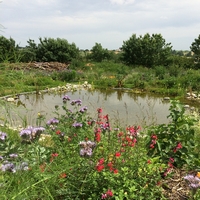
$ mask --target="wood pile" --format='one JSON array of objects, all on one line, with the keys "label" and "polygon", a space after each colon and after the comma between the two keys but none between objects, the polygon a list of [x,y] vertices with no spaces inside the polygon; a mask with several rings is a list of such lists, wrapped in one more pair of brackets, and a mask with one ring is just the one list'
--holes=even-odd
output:
[{"label": "wood pile", "polygon": [[22,69],[30,70],[37,69],[49,72],[58,71],[62,71],[68,69],[69,65],[70,64],[55,62],[30,62],[32,63],[28,63],[14,64],[16,65],[12,66],[12,69],[18,70],[24,68]]}]

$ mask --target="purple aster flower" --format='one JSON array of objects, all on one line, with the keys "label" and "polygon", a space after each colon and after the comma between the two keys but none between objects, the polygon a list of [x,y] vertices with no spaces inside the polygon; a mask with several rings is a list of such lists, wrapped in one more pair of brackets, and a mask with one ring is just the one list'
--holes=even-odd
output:
[{"label": "purple aster flower", "polygon": [[41,134],[41,132],[42,132],[46,129],[42,127],[34,127],[30,126],[20,131],[20,136],[25,139],[30,140],[34,139],[35,138]]},{"label": "purple aster flower", "polygon": [[67,95],[66,95],[62,98],[64,102],[69,101],[70,101],[70,97]]},{"label": "purple aster flower", "polygon": [[86,112],[88,108],[86,107],[88,106],[85,106],[78,111],[82,113]]},{"label": "purple aster flower", "polygon": [[17,158],[18,156],[18,154],[16,154],[12,153],[14,154],[9,154],[9,157],[12,158]]},{"label": "purple aster flower", "polygon": [[82,127],[83,126],[82,123],[76,122],[75,123],[74,122],[72,126],[78,128],[78,127]]},{"label": "purple aster flower", "polygon": [[47,123],[48,125],[57,124],[59,123],[59,120],[55,118],[48,120]]},{"label": "purple aster flower", "polygon": [[72,105],[76,105],[81,106],[82,102],[81,100],[73,100],[69,103]]},{"label": "purple aster flower", "polygon": [[0,140],[4,141],[6,139],[7,135],[6,133],[2,132],[0,132]]},{"label": "purple aster flower", "polygon": [[200,187],[200,178],[196,177],[198,176],[191,175],[187,175],[183,178],[189,182],[189,187],[193,189],[196,189]]},{"label": "purple aster flower", "polygon": [[2,170],[4,172],[9,171],[15,173],[16,172],[15,165],[13,163],[6,161],[5,161],[0,168],[0,170]]}]

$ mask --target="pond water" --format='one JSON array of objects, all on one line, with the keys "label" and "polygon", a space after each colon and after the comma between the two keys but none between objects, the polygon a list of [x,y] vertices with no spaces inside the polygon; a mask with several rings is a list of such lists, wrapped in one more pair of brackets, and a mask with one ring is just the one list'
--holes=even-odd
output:
[{"label": "pond water", "polygon": [[[129,92],[125,92],[121,90],[106,90],[102,91],[98,90],[94,90],[90,91],[86,90],[79,90],[74,92],[70,91],[66,92],[57,94],[43,93],[39,95],[33,94],[24,94],[19,96],[19,99],[16,100],[15,104],[6,102],[6,105],[2,106],[0,114],[4,113],[4,117],[0,116],[4,123],[6,117],[11,125],[11,126],[26,125],[30,125],[35,126],[38,113],[40,113],[46,117],[46,121],[57,116],[53,113],[55,110],[55,106],[62,107],[63,104],[62,97],[67,94],[72,100],[82,99],[82,106],[80,107],[87,106],[88,108],[88,112],[90,116],[95,118],[97,115],[97,109],[102,107],[104,115],[108,114],[111,120],[111,124],[124,125],[126,126],[131,125],[139,125],[143,126],[145,125],[166,123],[170,122],[168,118],[170,105],[169,101],[163,101],[163,97],[154,96],[145,94],[137,94]],[[70,110],[72,108],[70,104],[69,106]],[[60,109],[61,114],[63,109]]]}]

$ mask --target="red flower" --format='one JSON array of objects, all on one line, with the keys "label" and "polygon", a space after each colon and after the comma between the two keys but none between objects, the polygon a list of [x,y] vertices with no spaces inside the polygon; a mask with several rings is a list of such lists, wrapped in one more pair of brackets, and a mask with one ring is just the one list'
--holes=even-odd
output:
[{"label": "red flower", "polygon": [[120,152],[116,152],[115,155],[116,157],[120,157],[121,156]]},{"label": "red flower", "polygon": [[157,140],[157,136],[154,134],[150,137],[153,139]]},{"label": "red flower", "polygon": [[112,197],[113,196],[113,192],[110,190],[109,190],[105,193],[109,196]]},{"label": "red flower", "polygon": [[62,132],[59,130],[57,130],[56,133],[58,135]]},{"label": "red flower", "polygon": [[99,141],[100,143],[101,137],[100,133],[96,133],[95,135],[95,139],[98,143]]},{"label": "red flower", "polygon": [[98,113],[102,113],[103,109],[102,111],[102,108],[99,108],[97,109]]},{"label": "red flower", "polygon": [[150,164],[151,164],[151,160],[148,160],[147,163]]},{"label": "red flower", "polygon": [[101,158],[98,163],[100,165],[104,164],[104,158]]},{"label": "red flower", "polygon": [[102,171],[104,169],[104,165],[97,165],[96,168],[98,172]]},{"label": "red flower", "polygon": [[66,178],[67,177],[66,173],[62,173],[62,175],[61,173],[59,177],[62,178]]},{"label": "red flower", "polygon": [[114,174],[118,174],[118,170],[116,169],[113,170]]},{"label": "red flower", "polygon": [[58,155],[58,153],[54,153],[50,155],[53,157],[57,157]]}]

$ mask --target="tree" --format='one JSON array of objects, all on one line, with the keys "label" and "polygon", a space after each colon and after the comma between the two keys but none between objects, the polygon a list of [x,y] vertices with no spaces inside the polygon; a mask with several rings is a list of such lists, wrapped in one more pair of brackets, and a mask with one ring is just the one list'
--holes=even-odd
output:
[{"label": "tree", "polygon": [[122,59],[126,64],[133,65],[143,65],[143,66],[151,68],[151,67],[160,65],[164,65],[167,63],[167,59],[171,52],[172,45],[169,43],[166,44],[165,40],[162,36],[161,34],[152,34],[152,36],[148,33],[143,36],[136,37],[136,34],[133,34],[129,39],[129,40],[123,42],[122,48]]},{"label": "tree", "polygon": [[19,46],[15,44],[15,40],[11,38],[8,39],[3,36],[0,36],[0,62],[18,62],[20,60],[21,56],[19,50]]},{"label": "tree", "polygon": [[22,54],[23,54],[22,61],[23,62],[27,62],[36,61],[37,59],[37,45],[34,40],[30,39],[27,41],[28,45],[29,46],[27,46],[21,50]]},{"label": "tree", "polygon": [[111,53],[107,50],[109,49],[104,49],[100,43],[95,43],[95,47],[94,45],[91,50],[91,54],[89,55],[90,59],[94,60],[92,61],[100,62],[104,60],[109,60],[111,57]]},{"label": "tree", "polygon": [[194,54],[195,61],[198,66],[200,65],[200,34],[196,40],[195,38],[195,41],[191,44],[190,48],[191,50]]},{"label": "tree", "polygon": [[74,43],[70,44],[69,44],[67,40],[58,38],[57,39],[49,38],[43,38],[45,39],[39,38],[40,43],[38,44],[37,51],[37,60],[40,61],[46,61],[44,62],[55,61],[65,63],[71,62],[71,60],[78,57],[79,55],[79,50]]}]

